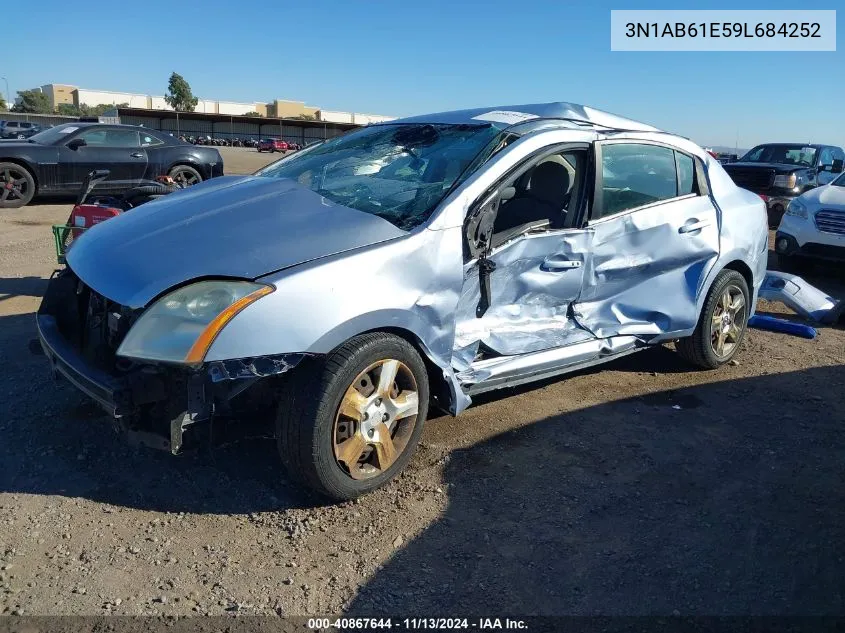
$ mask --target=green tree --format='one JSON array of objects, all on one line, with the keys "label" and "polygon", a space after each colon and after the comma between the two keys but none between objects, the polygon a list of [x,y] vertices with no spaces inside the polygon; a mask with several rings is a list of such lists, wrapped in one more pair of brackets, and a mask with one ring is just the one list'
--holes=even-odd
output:
[{"label": "green tree", "polygon": [[166,102],[176,111],[189,112],[193,112],[198,102],[198,98],[193,96],[189,84],[182,76],[175,72],[173,72],[170,77],[168,87],[168,94],[164,97]]},{"label": "green tree", "polygon": [[255,111],[249,111],[251,112],[247,112],[244,116],[247,116],[258,117],[262,116],[259,112]]},{"label": "green tree", "polygon": [[2,93],[0,93],[0,111],[7,111],[8,107],[4,97]]},{"label": "green tree", "polygon": [[14,104],[12,108],[12,112],[29,113],[35,113],[46,114],[52,112],[52,107],[48,98],[44,93],[34,90],[26,90],[22,91],[17,91],[21,101]]},{"label": "green tree", "polygon": [[63,116],[80,116],[80,108],[74,104],[70,103],[59,103],[56,109],[56,113]]},{"label": "green tree", "polygon": [[295,118],[301,120],[312,121],[316,120],[316,116],[311,114],[300,114],[295,117]]}]

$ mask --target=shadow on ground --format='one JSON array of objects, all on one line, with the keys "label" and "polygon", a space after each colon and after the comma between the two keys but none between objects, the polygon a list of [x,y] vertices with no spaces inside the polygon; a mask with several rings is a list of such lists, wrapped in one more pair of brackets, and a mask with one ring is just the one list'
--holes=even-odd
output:
[{"label": "shadow on ground", "polygon": [[415,613],[631,615],[668,614],[845,614],[845,436],[842,432],[845,408],[842,390],[815,387],[845,385],[845,366],[833,366],[692,387],[602,405],[552,417],[453,454],[443,474],[449,505],[442,518],[397,553],[361,591],[350,607],[353,614],[405,613],[412,606]]},{"label": "shadow on ground", "polygon": [[48,280],[41,277],[29,276],[31,277],[9,278],[0,278],[0,302],[10,298],[18,296],[41,297],[46,289]]}]

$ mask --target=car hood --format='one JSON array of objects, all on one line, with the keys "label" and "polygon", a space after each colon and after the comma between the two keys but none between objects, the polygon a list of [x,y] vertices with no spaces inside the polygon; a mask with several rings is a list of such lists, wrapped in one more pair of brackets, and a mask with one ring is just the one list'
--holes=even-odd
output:
[{"label": "car hood", "polygon": [[764,169],[769,170],[773,169],[778,173],[790,173],[796,171],[807,170],[811,169],[811,167],[799,165],[792,165],[776,163],[742,162],[734,162],[723,165],[726,171],[730,172],[731,169],[736,167],[747,168]]},{"label": "car hood", "polygon": [[117,303],[134,308],[143,307],[166,290],[195,279],[216,277],[254,279],[278,270],[330,255],[400,237],[408,234],[382,218],[334,203],[291,180],[249,176],[216,178],[145,204],[88,229],[67,252],[68,265],[82,281],[99,293]]},{"label": "car hood", "polygon": [[829,208],[840,208],[845,209],[845,186],[829,185],[825,185],[811,190],[801,196],[802,202],[806,202],[823,206]]}]

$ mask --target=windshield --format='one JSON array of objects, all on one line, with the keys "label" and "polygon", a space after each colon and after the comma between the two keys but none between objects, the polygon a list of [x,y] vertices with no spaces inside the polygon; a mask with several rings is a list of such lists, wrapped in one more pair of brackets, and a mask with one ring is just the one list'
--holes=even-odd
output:
[{"label": "windshield", "polygon": [[65,138],[70,134],[78,130],[79,126],[72,123],[58,125],[33,135],[29,138],[29,142],[33,142],[46,145],[51,145],[61,139]]},{"label": "windshield", "polygon": [[367,127],[328,141],[258,171],[257,176],[292,179],[336,203],[382,217],[404,230],[410,230],[425,221],[471,163],[500,133],[497,128],[487,125],[396,124]]},{"label": "windshield", "polygon": [[776,144],[778,145],[763,145],[755,147],[743,156],[739,162],[744,162],[774,163],[792,165],[813,166],[815,162],[816,148],[799,145]]}]

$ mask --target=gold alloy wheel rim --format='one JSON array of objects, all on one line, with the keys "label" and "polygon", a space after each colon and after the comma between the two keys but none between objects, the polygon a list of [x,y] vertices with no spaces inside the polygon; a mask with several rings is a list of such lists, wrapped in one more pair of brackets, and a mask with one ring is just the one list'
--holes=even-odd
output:
[{"label": "gold alloy wheel rim", "polygon": [[729,357],[735,350],[740,338],[745,321],[746,303],[744,293],[736,285],[729,285],[722,291],[711,318],[711,345],[714,352],[718,357],[723,359]]},{"label": "gold alloy wheel rim", "polygon": [[417,384],[412,371],[403,363],[394,359],[385,359],[372,364],[359,374],[346,391],[336,413],[332,436],[335,459],[340,467],[352,478],[358,480],[370,479],[384,472],[392,466],[407,446],[416,424],[419,408]]}]

